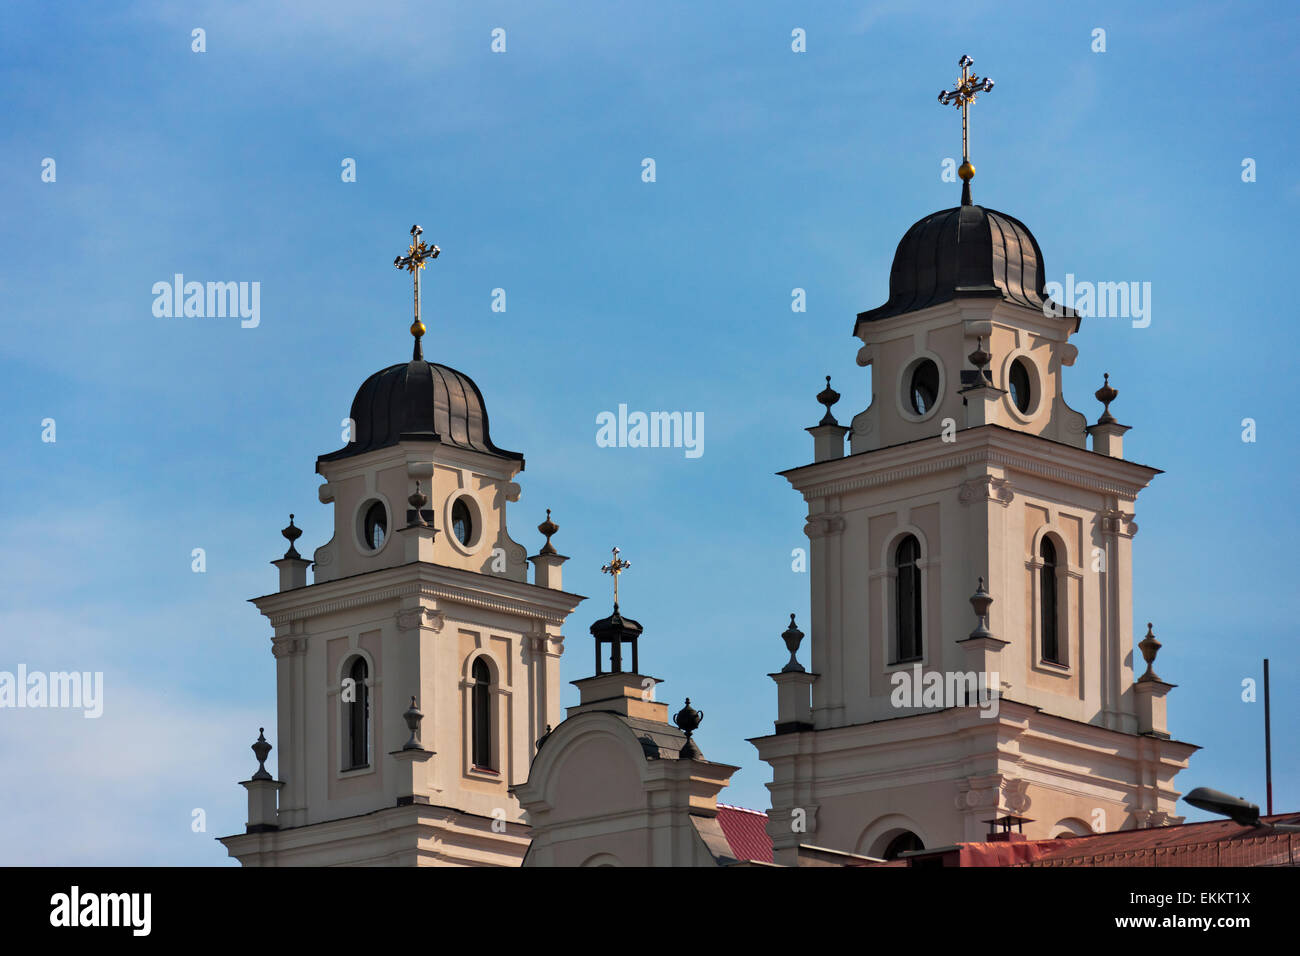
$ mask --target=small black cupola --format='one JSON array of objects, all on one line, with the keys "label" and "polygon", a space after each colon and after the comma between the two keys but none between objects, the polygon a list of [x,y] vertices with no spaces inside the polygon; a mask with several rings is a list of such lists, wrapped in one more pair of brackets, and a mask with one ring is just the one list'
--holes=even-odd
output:
[{"label": "small black cupola", "polygon": [[[616,547],[612,549],[612,561],[601,568],[602,572],[610,574],[614,580],[614,600],[613,613],[608,617],[598,620],[592,624],[590,630],[595,642],[596,665],[595,676],[603,674],[602,644],[610,644],[610,662],[609,673],[639,673],[637,641],[644,630],[639,622],[622,616],[619,609],[618,596],[618,577],[631,566],[629,562],[620,558],[620,549]],[[631,669],[626,671],[623,665],[622,648],[624,644],[631,644]]]}]

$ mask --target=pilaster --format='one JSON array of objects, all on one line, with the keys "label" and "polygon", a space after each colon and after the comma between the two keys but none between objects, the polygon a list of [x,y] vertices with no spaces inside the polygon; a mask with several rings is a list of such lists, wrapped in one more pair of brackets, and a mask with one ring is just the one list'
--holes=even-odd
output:
[{"label": "pilaster", "polygon": [[842,537],[846,524],[844,516],[833,510],[837,503],[836,498],[822,502],[826,510],[809,515],[804,530],[810,541],[810,574],[812,587],[811,618],[812,664],[828,675],[827,680],[817,682],[813,688],[814,723],[818,726],[838,726],[844,720],[844,665],[842,621],[844,568],[843,564]]}]

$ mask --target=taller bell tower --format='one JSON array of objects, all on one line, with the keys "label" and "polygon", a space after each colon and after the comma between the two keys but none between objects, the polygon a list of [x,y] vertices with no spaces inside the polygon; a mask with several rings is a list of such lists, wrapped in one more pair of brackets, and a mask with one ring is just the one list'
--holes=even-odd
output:
[{"label": "taller bell tower", "polygon": [[221,840],[244,865],[519,865],[528,846],[528,830],[510,786],[524,782],[539,739],[561,719],[559,669],[565,619],[583,598],[564,591],[550,516],[538,527],[546,542],[532,558],[507,530],[507,505],[519,499],[523,456],[494,444],[482,392],[467,375],[424,358],[418,304],[418,270],[438,250],[423,243],[415,226],[408,256],[397,261],[417,277],[413,359],[381,369],[363,381],[351,405],[351,438],[342,448],[317,458],[321,502],[331,507],[334,533],[309,562],[296,551],[297,525],[284,529],[291,547],[279,561],[280,590],[252,600],[274,628],[271,646],[277,670],[278,778],[262,767],[248,782],[249,816],[245,833]]},{"label": "taller bell tower", "polygon": [[964,155],[962,204],[919,219],[902,237],[893,260],[888,301],[857,316],[858,364],[871,369],[872,402],[845,427],[832,414],[838,396],[829,386],[820,396],[827,413],[812,429],[815,462],[782,473],[807,504],[811,591],[811,667],[791,666],[772,676],[781,688],[774,733],[752,741],[773,770],[771,824],[777,862],[794,861],[800,842],[881,858],[912,849],[985,839],[992,818],[1016,817],[1031,838],[1177,822],[1173,779],[1196,747],[1170,739],[1165,719],[1166,684],[1151,667],[1159,644],[1151,633],[1140,645],[1147,668],[1134,680],[1132,553],[1136,497],[1159,471],[1123,456],[1124,427],[1109,412],[1117,393],[1107,381],[1097,394],[1105,409],[1093,426],[1064,400],[1061,369],[1074,363],[1080,317],[1047,297],[1042,250],[1022,221],[972,203],[973,164]]}]

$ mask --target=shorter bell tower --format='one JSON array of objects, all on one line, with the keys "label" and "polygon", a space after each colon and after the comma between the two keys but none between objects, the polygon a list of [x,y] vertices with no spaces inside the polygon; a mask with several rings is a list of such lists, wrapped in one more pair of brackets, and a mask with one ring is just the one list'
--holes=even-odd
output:
[{"label": "shorter bell tower", "polygon": [[529,844],[528,830],[510,786],[525,781],[538,739],[560,718],[560,661],[565,620],[583,598],[562,590],[561,556],[550,541],[559,529],[549,513],[538,528],[546,541],[532,558],[508,533],[507,510],[520,496],[524,457],[494,444],[483,394],[466,374],[423,357],[418,271],[440,251],[424,243],[416,226],[409,251],[395,263],[413,274],[416,289],[413,358],[371,374],[355,393],[348,444],[317,459],[321,502],[331,508],[333,535],[306,561],[294,546],[302,532],[292,519],[284,533],[291,546],[278,561],[279,589],[252,602],[270,622],[277,677],[278,780],[263,767],[246,783],[251,806],[245,833],[221,841],[244,865],[519,865]]}]

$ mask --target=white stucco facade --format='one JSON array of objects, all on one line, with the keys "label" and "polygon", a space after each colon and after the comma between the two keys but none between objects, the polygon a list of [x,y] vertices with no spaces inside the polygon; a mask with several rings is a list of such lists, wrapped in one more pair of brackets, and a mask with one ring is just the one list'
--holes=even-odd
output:
[{"label": "white stucco facade", "polygon": [[[247,865],[429,864],[518,866],[529,844],[519,805],[508,788],[525,780],[538,739],[561,718],[559,665],[565,619],[582,598],[560,590],[561,555],[539,554],[529,583],[524,548],[509,539],[505,506],[520,495],[514,478],[522,463],[425,440],[403,443],[322,465],[321,501],[334,507],[334,536],[315,552],[315,581],[306,585],[307,560],[280,559],[281,591],[253,600],[275,630],[271,642],[277,676],[278,807],[273,816],[253,810],[251,787],[249,833],[223,839],[231,854]],[[351,767],[347,677],[358,658],[364,661],[369,708],[365,766]],[[490,673],[488,759],[480,766],[472,755],[473,667],[480,660]],[[362,517],[377,500],[386,508],[388,530],[380,548],[367,547]],[[453,504],[468,497],[473,529],[463,544],[450,530]],[[404,718],[414,696],[421,714],[419,748],[403,749],[412,736]],[[418,480],[432,526],[413,523],[414,511],[407,502]]]},{"label": "white stucco facade", "polygon": [[[773,675],[782,688],[776,731],[753,741],[773,770],[771,833],[778,863],[791,861],[800,843],[879,857],[894,837],[910,831],[927,847],[984,838],[990,818],[1008,814],[1030,818],[1023,831],[1030,838],[1176,822],[1174,776],[1196,748],[1170,739],[1164,719],[1165,682],[1134,682],[1132,553],[1137,495],[1159,471],[1122,458],[1122,425],[1089,428],[1061,395],[1061,368],[1074,362],[1073,321],[985,296],[956,300],[860,326],[859,364],[872,366],[872,403],[853,419],[847,456],[842,448],[847,427],[812,427],[817,461],[783,474],[807,503],[811,600],[809,675]],[[899,660],[896,552],[905,535],[920,543],[920,657]],[[983,709],[946,698],[926,701],[896,690],[919,673],[953,684],[954,674],[985,674],[1001,698]],[[908,373],[926,358],[937,365],[940,384],[936,400],[923,414],[908,406]],[[1058,650],[1049,660],[1043,653],[1042,579],[1054,575]],[[962,391],[961,376],[979,345],[990,354],[991,383]],[[978,623],[969,600],[981,579],[992,600],[986,625],[992,637],[967,639]],[[1019,360],[1033,391],[1022,410],[1005,386],[1011,362]],[[1056,554],[1055,568],[1047,569],[1041,556],[1045,536]]]}]

